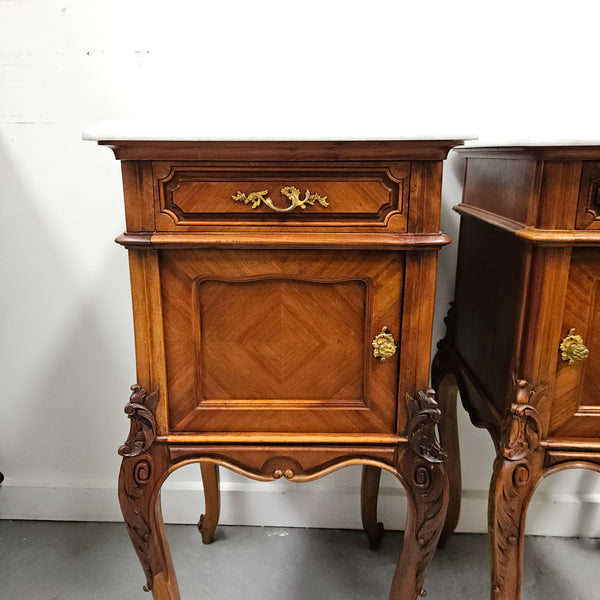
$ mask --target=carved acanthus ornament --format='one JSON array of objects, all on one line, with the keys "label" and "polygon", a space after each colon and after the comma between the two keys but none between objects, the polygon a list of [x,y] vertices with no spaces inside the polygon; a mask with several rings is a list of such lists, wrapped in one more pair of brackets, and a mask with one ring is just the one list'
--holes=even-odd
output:
[{"label": "carved acanthus ornament", "polygon": [[124,412],[130,417],[130,430],[129,435],[126,441],[118,450],[119,455],[126,457],[134,457],[146,452],[153,442],[156,436],[156,420],[154,415],[159,396],[159,391],[158,389],[150,394],[144,389],[136,384],[131,387],[132,393],[129,402],[125,405]]},{"label": "carved acanthus ornament", "polygon": [[504,458],[513,461],[521,460],[538,448],[541,432],[541,423],[539,413],[537,408],[546,391],[546,385],[534,386],[524,379],[514,380],[516,402],[511,404],[510,412],[504,423],[502,439]]},{"label": "carved acanthus ornament", "polygon": [[440,463],[444,461],[446,456],[441,447],[436,434],[436,427],[440,424],[441,413],[436,400],[435,391],[430,388],[424,391],[418,391],[416,399],[407,394],[406,401],[408,420],[407,431],[409,444],[418,457],[422,458],[431,463]]}]

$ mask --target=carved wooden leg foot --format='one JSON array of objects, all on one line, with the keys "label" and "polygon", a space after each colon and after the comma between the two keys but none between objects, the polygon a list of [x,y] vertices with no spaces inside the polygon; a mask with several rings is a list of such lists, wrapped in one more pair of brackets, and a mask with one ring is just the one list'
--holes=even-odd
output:
[{"label": "carved wooden leg foot", "polygon": [[425,575],[434,555],[444,521],[448,499],[448,484],[445,472],[441,464],[433,464],[420,460],[406,466],[411,470],[403,478],[406,485],[409,508],[402,552],[394,574],[389,600],[413,600],[420,596],[425,596],[424,583]]},{"label": "carved wooden leg foot", "polygon": [[449,499],[447,515],[440,538],[438,546],[443,547],[447,539],[455,530],[459,520],[461,505],[462,485],[460,451],[457,420],[457,399],[458,389],[454,375],[450,372],[439,382],[437,390],[437,399],[441,410],[440,431],[440,440],[448,459],[445,464],[446,471],[449,483]]},{"label": "carved wooden leg foot", "polygon": [[525,380],[514,379],[515,402],[511,404],[510,411],[504,419],[501,436],[500,452],[494,463],[494,469],[490,487],[488,514],[488,523],[491,569],[491,600],[520,600],[521,589],[526,511],[530,499],[543,474],[544,451],[539,446],[541,427],[539,408],[546,398],[547,386],[541,385],[536,387]]},{"label": "carved wooden leg foot", "polygon": [[368,539],[370,549],[376,551],[379,549],[384,533],[383,523],[377,522],[377,506],[381,469],[370,465],[364,465],[362,471],[361,494],[361,512],[363,527]]},{"label": "carved wooden leg foot", "polygon": [[213,543],[216,528],[218,524],[220,509],[219,476],[219,469],[218,465],[211,463],[201,462],[200,465],[204,491],[205,505],[205,513],[201,515],[198,524],[198,528],[201,534],[203,543],[208,544]]},{"label": "carved wooden leg foot", "polygon": [[541,476],[541,457],[533,456],[530,460],[512,461],[500,457],[496,459],[490,489],[488,519],[491,569],[491,600],[519,600],[521,596],[521,589],[526,512],[529,501]]},{"label": "carved wooden leg foot", "polygon": [[156,444],[145,453],[123,459],[119,479],[119,499],[124,519],[131,539],[146,576],[145,591],[152,591],[155,600],[181,600],[165,534],[160,503],[160,488],[166,476],[168,466],[167,461],[167,450],[165,446]]},{"label": "carved wooden leg foot", "polygon": [[389,598],[393,600],[414,600],[419,596],[426,595],[423,586],[426,572],[433,558],[446,516],[448,501],[448,480],[443,464],[444,456],[435,434],[435,428],[439,421],[440,415],[433,390],[429,389],[424,392],[419,392],[416,398],[407,397],[409,420],[407,427],[409,446],[400,457],[397,467],[398,476],[403,483],[407,493],[408,507],[407,525],[404,536],[403,548],[394,575]]},{"label": "carved wooden leg foot", "polygon": [[118,495],[123,516],[131,539],[146,576],[145,591],[152,591],[154,600],[180,600],[180,596],[167,541],[164,529],[160,499],[160,489],[169,472],[169,450],[165,444],[154,443],[156,435],[156,420],[154,415],[159,396],[158,390],[150,394],[139,385],[133,385],[131,398],[125,407],[125,413],[130,417],[130,430],[128,438],[118,451],[123,458],[120,471]]}]

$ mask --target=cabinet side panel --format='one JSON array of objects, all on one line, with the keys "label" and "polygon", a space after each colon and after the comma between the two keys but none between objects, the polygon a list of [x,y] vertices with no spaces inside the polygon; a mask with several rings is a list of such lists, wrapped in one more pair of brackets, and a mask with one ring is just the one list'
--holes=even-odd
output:
[{"label": "cabinet side panel", "polygon": [[536,227],[550,229],[573,229],[575,224],[579,186],[581,175],[581,161],[545,161],[543,167],[543,179],[541,184]]},{"label": "cabinet side panel", "polygon": [[538,162],[532,159],[526,160],[502,159],[485,159],[468,159],[466,181],[463,203],[467,205],[474,206],[520,223],[533,225],[536,201],[539,190],[539,173]]},{"label": "cabinet side panel", "polygon": [[121,165],[125,205],[127,232],[154,231],[154,225],[152,163],[148,161],[122,161]]},{"label": "cabinet side panel", "polygon": [[408,231],[415,233],[438,232],[440,225],[441,195],[442,169],[442,163],[438,161],[422,161],[412,163],[410,181],[410,202],[408,226]]},{"label": "cabinet side panel", "polygon": [[526,252],[523,243],[511,233],[466,215],[461,221],[460,242],[456,288],[457,350],[473,373],[477,373],[478,383],[501,414],[504,410],[505,401],[511,382],[511,374],[516,363],[517,343],[520,327],[521,301],[526,260]]}]

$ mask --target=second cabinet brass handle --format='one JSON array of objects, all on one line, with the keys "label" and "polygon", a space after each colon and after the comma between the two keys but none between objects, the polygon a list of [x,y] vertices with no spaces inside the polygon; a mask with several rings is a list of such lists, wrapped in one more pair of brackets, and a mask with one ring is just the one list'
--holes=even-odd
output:
[{"label": "second cabinet brass handle", "polygon": [[393,336],[386,327],[383,327],[380,333],[376,336],[372,342],[374,358],[379,358],[381,362],[383,362],[394,355],[397,349]]},{"label": "second cabinet brass handle", "polygon": [[317,202],[327,209],[328,205],[327,198],[315,193],[311,193],[306,189],[304,199],[300,200],[300,190],[293,186],[287,186],[281,189],[281,194],[285,196],[291,201],[291,205],[284,209],[276,207],[268,195],[268,190],[256,192],[252,192],[247,195],[239,191],[232,197],[234,201],[240,201],[246,204],[251,204],[253,209],[257,208],[262,203],[271,209],[276,212],[284,213],[289,212],[298,207],[305,209],[307,205],[313,206]]},{"label": "second cabinet brass handle", "polygon": [[575,334],[575,330],[574,328],[569,331],[569,333],[562,341],[560,345],[561,357],[562,360],[570,364],[588,358],[589,354],[589,350],[585,345],[582,336]]}]

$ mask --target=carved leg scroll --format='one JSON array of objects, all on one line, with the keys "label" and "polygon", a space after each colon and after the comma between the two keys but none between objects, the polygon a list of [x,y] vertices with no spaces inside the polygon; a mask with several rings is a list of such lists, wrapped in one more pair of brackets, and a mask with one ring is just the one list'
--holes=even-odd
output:
[{"label": "carved leg scroll", "polygon": [[436,438],[435,428],[439,422],[440,414],[433,389],[423,392],[419,392],[417,398],[407,397],[407,407],[410,419],[407,428],[410,448],[405,451],[398,463],[398,475],[406,488],[408,501],[408,515],[402,553],[395,571],[389,598],[393,600],[414,600],[419,596],[425,596],[423,585],[426,572],[433,558],[445,519],[448,502],[448,482],[443,463],[445,456]]},{"label": "carved leg scroll", "polygon": [[203,484],[205,503],[205,513],[201,515],[198,523],[198,527],[204,544],[211,544],[214,540],[215,531],[218,524],[220,509],[219,476],[219,469],[218,465],[201,461],[200,466]]},{"label": "carved leg scroll", "polygon": [[545,385],[536,388],[524,380],[515,380],[516,402],[511,405],[511,410],[504,423],[501,448],[503,454],[496,458],[490,489],[488,515],[488,522],[491,570],[491,600],[519,600],[521,592],[526,511],[537,484],[543,476],[543,465],[544,453],[539,444],[541,425],[539,414],[537,409],[545,394]]},{"label": "carved leg scroll", "polygon": [[160,488],[168,473],[169,461],[168,449],[166,445],[154,442],[156,433],[154,411],[158,397],[158,392],[150,394],[138,386],[132,386],[133,394],[125,409],[131,420],[131,427],[128,439],[119,449],[119,453],[123,458],[119,479],[119,500],[127,529],[146,576],[145,591],[152,591],[155,600],[181,600],[165,534],[160,501]]},{"label": "carved leg scroll", "polygon": [[369,465],[364,465],[362,471],[361,494],[361,512],[363,527],[368,539],[370,549],[374,551],[378,550],[384,534],[384,529],[383,524],[377,521],[377,506],[381,469],[377,467]]}]

